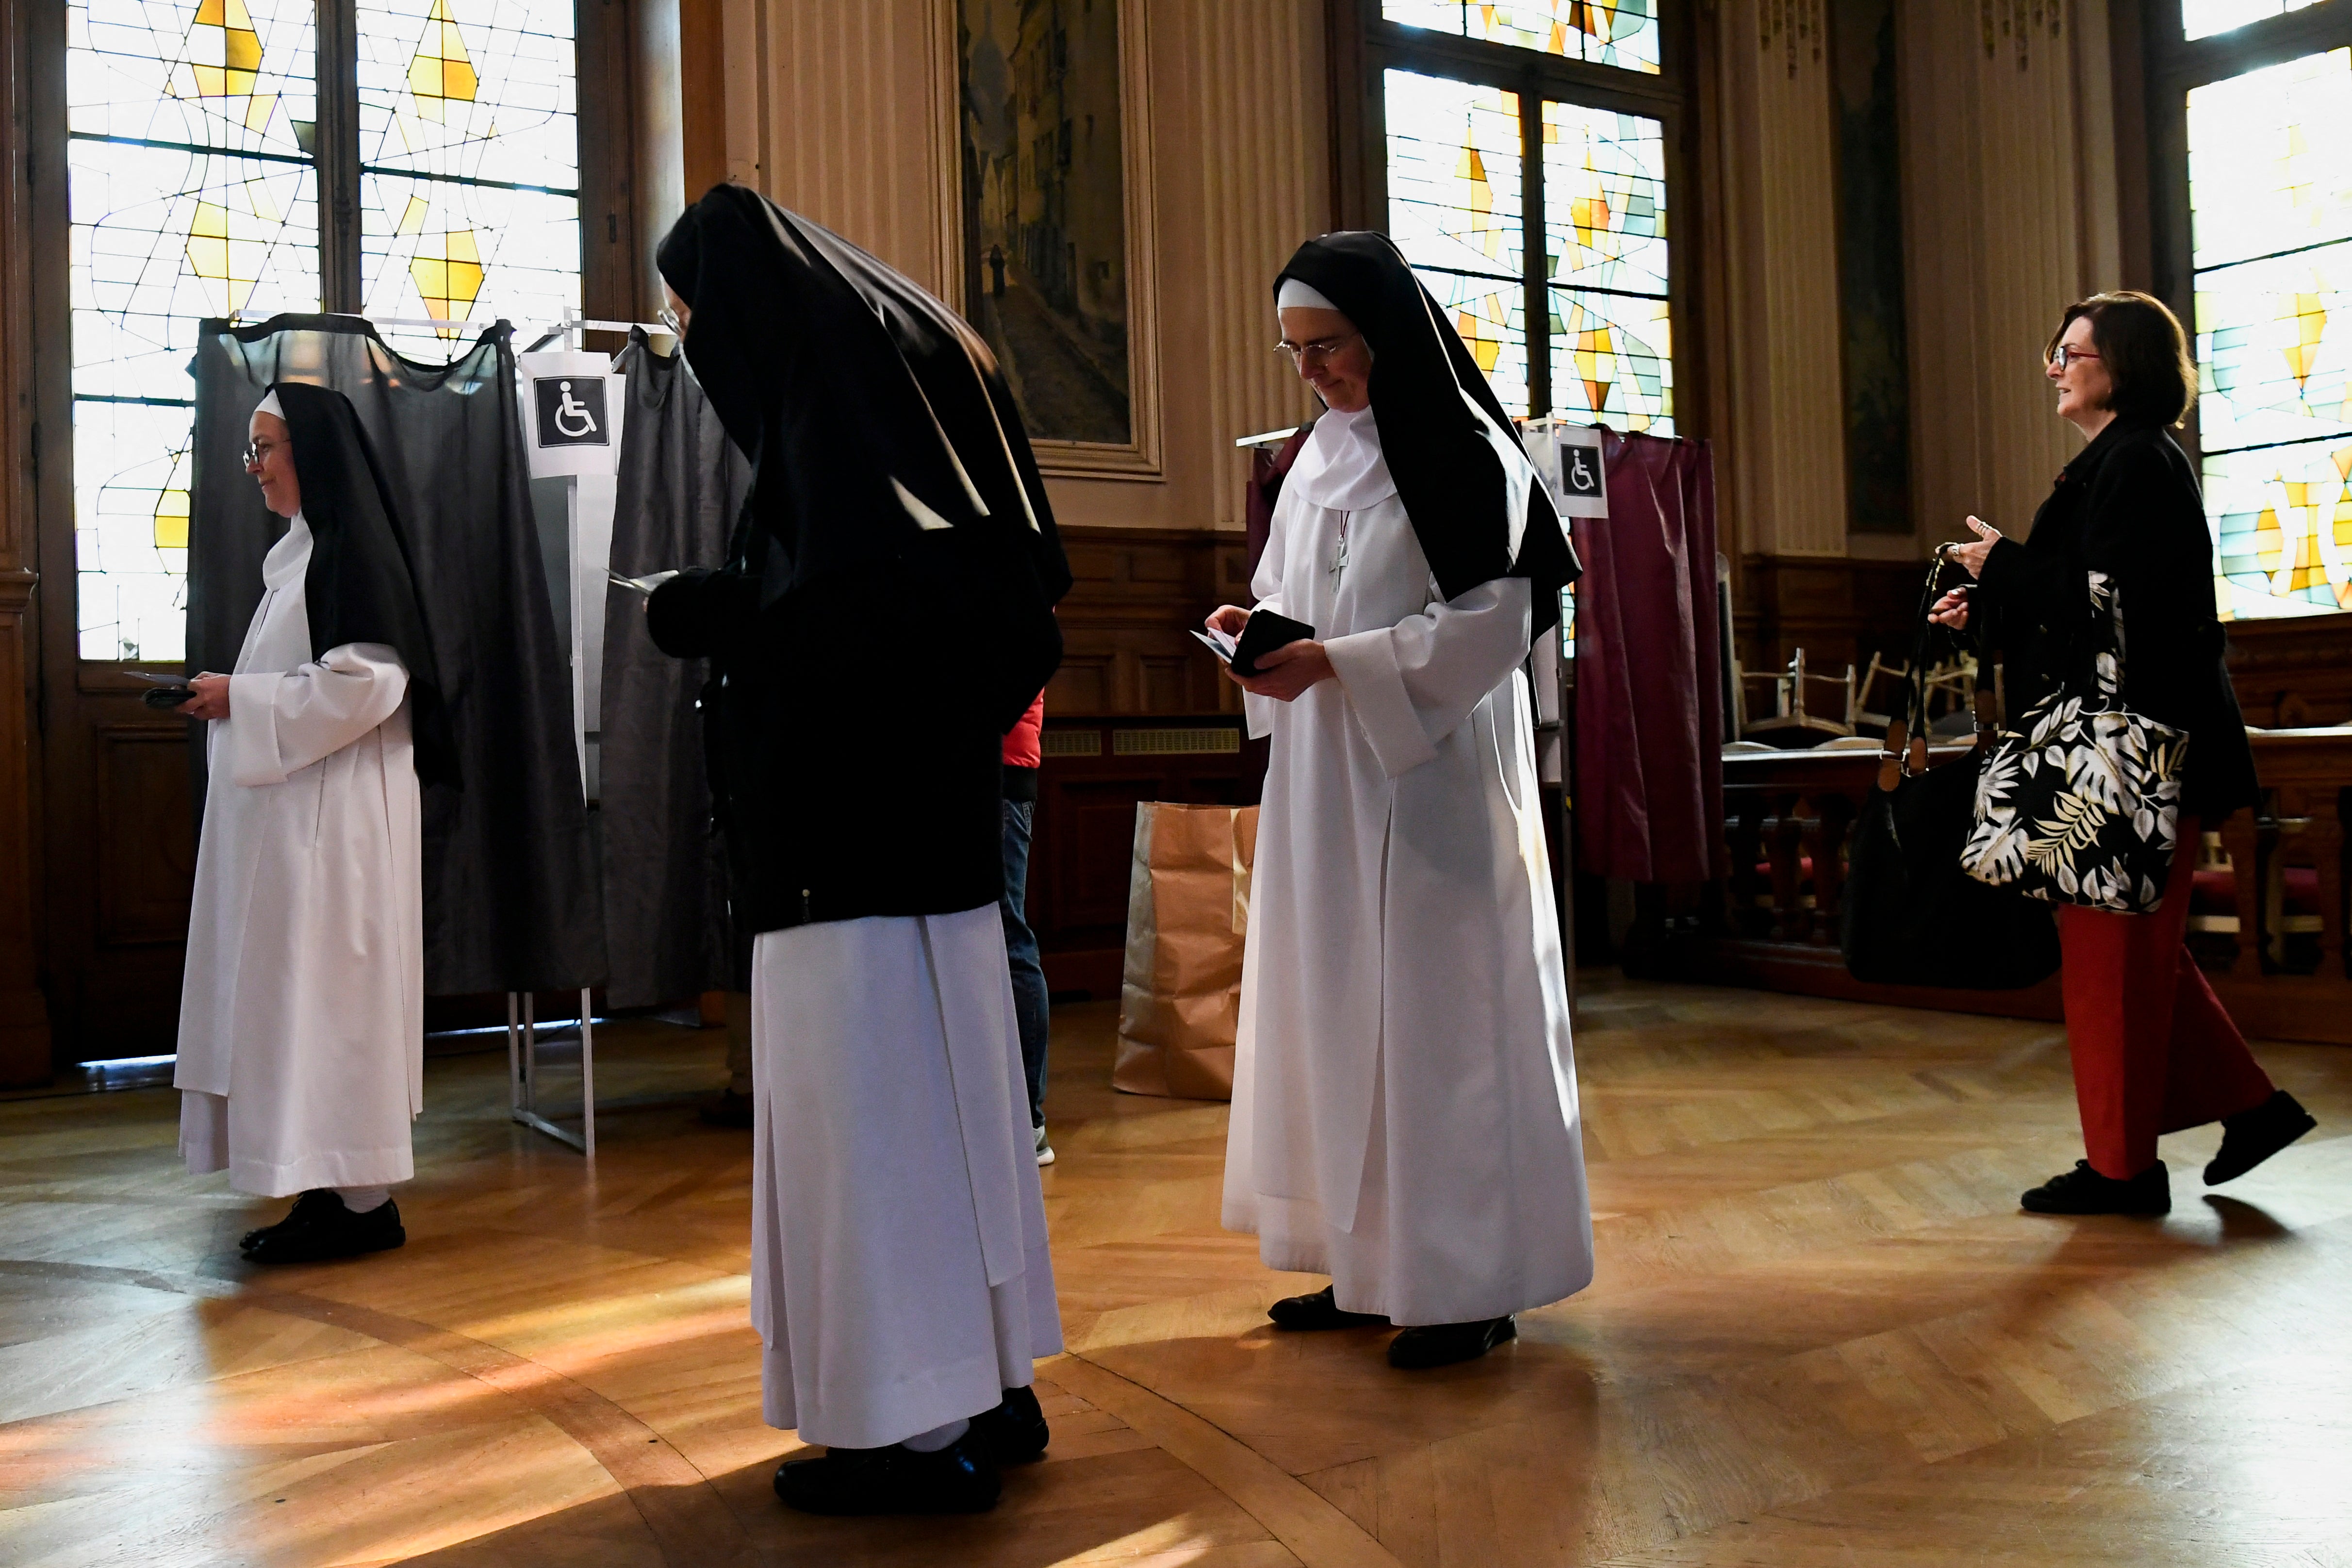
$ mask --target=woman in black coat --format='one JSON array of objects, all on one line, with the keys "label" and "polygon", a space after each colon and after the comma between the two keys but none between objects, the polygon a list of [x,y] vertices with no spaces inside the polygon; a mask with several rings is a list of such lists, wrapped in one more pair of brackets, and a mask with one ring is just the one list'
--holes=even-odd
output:
[{"label": "woman in black coat", "polygon": [[2252,754],[2225,664],[2225,637],[2215,606],[2210,536],[2192,466],[2170,434],[2193,399],[2197,376],[2181,326],[2165,304],[2141,292],[2100,294],[2069,307],[2048,347],[2046,374],[2057,395],[2057,411],[2090,442],[2060,474],[2021,545],[1971,516],[1976,541],[1948,550],[1978,581],[1945,595],[1933,616],[1943,626],[1976,628],[1980,644],[2004,657],[2009,711],[2022,712],[2085,661],[2094,627],[2089,574],[2105,574],[2119,605],[2126,704],[2189,735],[2172,871],[2158,910],[2127,915],[2066,903],[2058,909],[2068,1038],[2088,1159],[2021,1196],[2029,1212],[2165,1214],[2171,1206],[2168,1172],[2156,1152],[2159,1134],[2221,1121],[2224,1142],[2204,1173],[2209,1186],[2238,1177],[2315,1126],[2313,1119],[2259,1068],[2183,943],[2199,833],[2260,798]]}]

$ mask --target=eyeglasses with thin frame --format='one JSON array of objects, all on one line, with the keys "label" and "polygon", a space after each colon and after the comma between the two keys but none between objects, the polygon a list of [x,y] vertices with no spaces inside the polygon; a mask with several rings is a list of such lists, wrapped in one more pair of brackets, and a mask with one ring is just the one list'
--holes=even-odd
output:
[{"label": "eyeglasses with thin frame", "polygon": [[257,468],[262,465],[268,454],[279,448],[282,443],[275,441],[257,441],[250,443],[245,449],[243,456],[246,466],[249,468]]},{"label": "eyeglasses with thin frame", "polygon": [[2061,342],[2052,351],[2049,361],[2050,366],[2062,374],[2074,360],[2098,360],[2104,357],[2095,352],[2076,348]]},{"label": "eyeglasses with thin frame", "polygon": [[674,337],[682,342],[685,331],[675,310],[666,303],[656,310],[656,320],[669,330]]},{"label": "eyeglasses with thin frame", "polygon": [[1297,343],[1286,339],[1276,342],[1276,349],[1290,357],[1294,364],[1302,365],[1311,359],[1318,363],[1328,363],[1329,357],[1346,343],[1361,336],[1360,332],[1351,332],[1314,340],[1305,343]]}]

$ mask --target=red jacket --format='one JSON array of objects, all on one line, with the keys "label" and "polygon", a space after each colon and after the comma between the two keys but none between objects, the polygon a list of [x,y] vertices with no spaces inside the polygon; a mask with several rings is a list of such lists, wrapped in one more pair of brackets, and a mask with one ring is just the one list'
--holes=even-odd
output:
[{"label": "red jacket", "polygon": [[1043,695],[1042,690],[1004,738],[1002,760],[1004,766],[1034,768],[1040,766],[1042,757],[1040,737],[1043,710]]}]

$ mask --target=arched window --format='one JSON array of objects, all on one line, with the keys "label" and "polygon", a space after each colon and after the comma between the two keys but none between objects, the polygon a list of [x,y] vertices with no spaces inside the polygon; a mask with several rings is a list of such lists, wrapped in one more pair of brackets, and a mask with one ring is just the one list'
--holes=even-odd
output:
[{"label": "arched window", "polygon": [[68,0],[66,93],[76,600],[81,658],[173,662],[183,658],[192,390],[187,374],[199,321],[328,310],[446,326],[385,329],[396,350],[429,359],[501,316],[527,330],[580,308],[582,258],[573,0]]}]

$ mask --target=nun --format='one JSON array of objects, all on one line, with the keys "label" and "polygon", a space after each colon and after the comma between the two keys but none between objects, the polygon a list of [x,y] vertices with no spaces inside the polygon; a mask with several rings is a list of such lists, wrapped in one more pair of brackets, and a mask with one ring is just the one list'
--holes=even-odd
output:
[{"label": "nun", "polygon": [[1001,1465],[1041,1455],[1049,1436],[1031,1385],[1033,1359],[1059,1352],[1060,1331],[1002,919],[1000,763],[1004,739],[1057,666],[1061,644],[1050,608],[1070,584],[1042,481],[1009,394],[986,347],[953,312],[868,254],[740,186],[718,185],[679,220],[657,252],[688,363],[754,475],[725,567],[685,572],[659,586],[646,606],[654,642],[672,655],[714,661],[703,710],[736,925],[755,935],[751,963],[755,1148],[751,1314],[763,1343],[764,1418],[825,1452],[786,1461],[773,1484],[789,1506],[831,1514],[974,1512],[994,1504]]},{"label": "nun", "polygon": [[412,1178],[411,1121],[421,1109],[423,1010],[420,781],[457,783],[455,753],[405,535],[371,446],[345,396],[289,381],[272,387],[253,414],[245,467],[287,529],[261,563],[261,597],[231,674],[198,674],[180,713],[206,721],[207,773],[173,1078],[182,1096],[181,1150],[191,1174],[226,1171],[233,1189],[262,1196],[300,1195],[285,1219],[243,1237],[244,1257],[263,1264],[317,1262],[398,1247],[406,1237],[390,1187]]},{"label": "nun", "polygon": [[[1282,345],[1325,405],[1282,488],[1253,589],[1257,607],[1307,624],[1315,634],[1259,658],[1244,702],[1253,736],[1271,735],[1246,941],[1223,1209],[1226,1227],[1256,1234],[1268,1268],[1329,1275],[1326,1289],[1275,1303],[1268,1316],[1286,1331],[1402,1327],[1386,1346],[1391,1366],[1417,1370],[1472,1359],[1515,1337],[1514,1314],[1567,1298],[1591,1281],[1592,1255],[1562,951],[1538,802],[1526,662],[1532,639],[1554,626],[1578,564],[1508,418],[1442,310],[1385,235],[1347,231],[1301,246],[1276,282]],[[1208,624],[1237,637],[1251,612],[1227,605]]]}]

